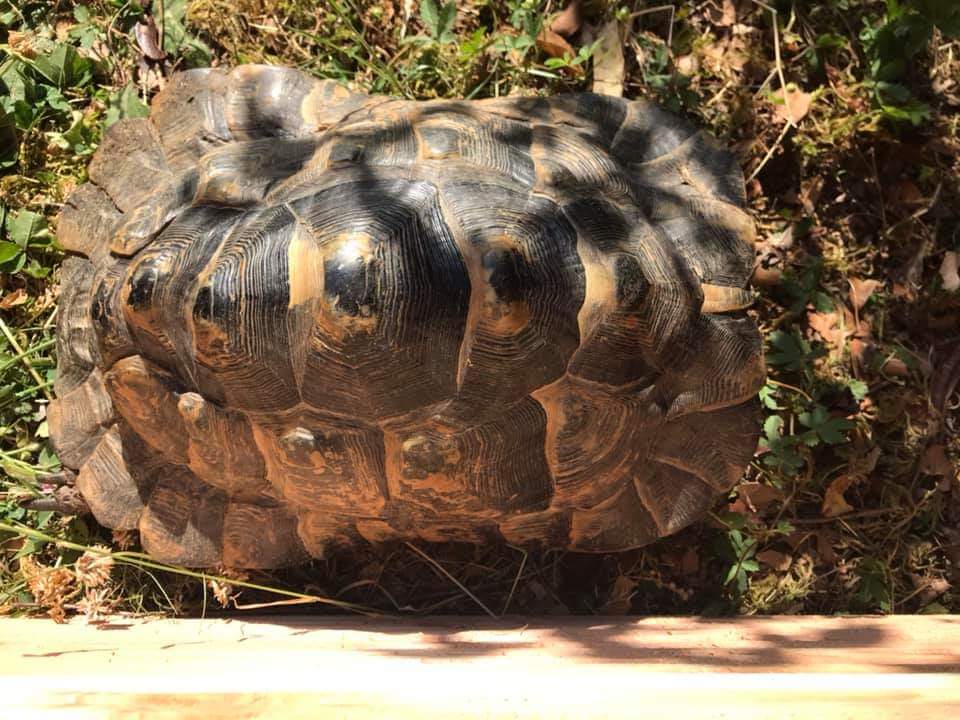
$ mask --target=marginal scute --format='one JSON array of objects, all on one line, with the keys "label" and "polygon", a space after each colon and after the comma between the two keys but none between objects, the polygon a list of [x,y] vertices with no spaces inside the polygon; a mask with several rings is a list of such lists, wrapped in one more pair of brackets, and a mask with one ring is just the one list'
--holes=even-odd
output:
[{"label": "marginal scute", "polygon": [[543,408],[547,419],[545,445],[546,457],[557,487],[552,506],[567,508],[594,506],[612,496],[636,466],[643,463],[661,418],[650,392],[635,392],[613,393],[573,375],[568,376],[536,392],[533,396]]},{"label": "marginal scute", "polygon": [[351,545],[358,539],[358,535],[349,515],[337,515],[326,512],[306,511],[300,513],[297,526],[298,537],[303,546],[310,555],[317,559],[323,559],[339,548]]},{"label": "marginal scute", "polygon": [[531,398],[525,398],[487,422],[456,432],[440,423],[415,423],[412,430],[388,432],[386,437],[388,482],[391,497],[447,519],[493,517],[504,512],[531,511],[545,508],[553,496],[553,484],[544,451],[546,416],[541,406]]},{"label": "marginal scute", "polygon": [[159,133],[168,165],[174,173],[192,168],[209,151],[231,141],[232,137],[228,128],[224,108],[224,98],[226,91],[227,73],[218,68],[193,69],[172,74],[163,91],[156,96],[152,102],[150,120]]},{"label": "marginal scute", "polygon": [[606,552],[611,548],[628,549],[646,545],[662,534],[649,506],[640,497],[632,484],[625,482],[619,492],[603,502],[589,508],[574,510],[572,514],[569,545],[571,549],[586,552]]},{"label": "marginal scute", "polygon": [[157,131],[147,118],[122,119],[113,124],[106,133],[88,169],[90,179],[107,193],[118,208],[125,213],[135,209],[151,196],[156,188],[172,178]]},{"label": "marginal scute", "polygon": [[671,534],[678,531],[692,522],[710,503],[716,496],[716,490],[708,485],[704,481],[687,471],[667,464],[653,462],[648,464],[634,479],[633,486],[629,488],[629,492],[638,497],[642,506],[653,520],[651,527],[654,537]]},{"label": "marginal scute", "polygon": [[114,408],[106,389],[101,371],[95,367],[84,381],[58,397],[48,408],[47,419],[54,446],[62,462],[70,468],[79,468],[98,444],[101,436],[115,418]]},{"label": "marginal scute", "polygon": [[121,216],[116,206],[109,196],[99,187],[92,183],[84,183],[77,188],[67,197],[57,223],[57,242],[64,250],[96,260],[109,250],[109,243],[117,223]]},{"label": "marginal scute", "polygon": [[386,494],[384,446],[380,427],[357,424],[307,411],[267,425],[254,422],[252,428],[256,443],[265,461],[268,480],[278,495],[293,507],[304,510],[376,517],[384,507]]},{"label": "marginal scute", "polygon": [[200,481],[185,467],[171,466],[158,480],[150,495],[147,505],[140,518],[138,526],[143,547],[150,554],[171,563],[192,567],[209,567],[223,564],[224,515],[227,509],[228,500],[225,493]]},{"label": "marginal scute", "polygon": [[150,119],[125,119],[110,127],[90,167],[90,180],[68,198],[59,222],[59,242],[73,256],[63,264],[55,402],[47,410],[52,440],[99,521],[114,528],[139,528],[145,549],[159,559],[190,566],[277,567],[329,556],[337,547],[363,541],[495,542],[595,552],[637,547],[690,524],[735,483],[755,450],[758,428],[756,393],[764,378],[762,343],[749,309],[753,229],[737,159],[707,135],[649,103],[594,95],[417,102],[367,96],[288,68],[247,66],[174,73],[153,102]]},{"label": "marginal scute", "polygon": [[222,564],[227,567],[266,569],[296,564],[307,559],[307,553],[298,536],[298,519],[284,507],[271,507],[250,503],[231,502],[226,505],[222,529],[223,549]]},{"label": "marginal scute", "polygon": [[92,303],[92,290],[95,268],[89,261],[76,257],[67,257],[61,265],[60,276],[61,291],[60,298],[60,309],[57,319],[57,346],[58,368],[54,389],[58,396],[62,396],[84,381],[100,362],[100,357],[91,313]]},{"label": "marginal scute", "polygon": [[[94,450],[81,467],[77,479],[77,487],[88,504],[96,520],[105,526],[121,530],[131,530],[136,529],[156,478],[148,470],[145,453],[124,452],[124,440],[119,427],[115,425],[104,434]],[[136,445],[138,441],[127,436],[127,446]]]},{"label": "marginal scute", "polygon": [[698,412],[685,415],[669,420],[660,427],[650,453],[650,459],[694,475],[718,492],[728,492],[740,477],[744,465],[748,463],[756,449],[756,426],[759,420],[757,407],[752,401],[710,412]]}]

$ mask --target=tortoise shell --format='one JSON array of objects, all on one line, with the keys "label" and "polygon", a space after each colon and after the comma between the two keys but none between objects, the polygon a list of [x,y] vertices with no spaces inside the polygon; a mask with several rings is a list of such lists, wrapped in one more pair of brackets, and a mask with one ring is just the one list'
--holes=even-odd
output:
[{"label": "tortoise shell", "polygon": [[357,94],[290,69],[245,65],[232,71],[194,70],[175,75],[154,101],[150,118],[121,120],[110,128],[89,168],[89,181],[70,195],[59,222],[58,240],[71,255],[63,264],[57,395],[48,415],[54,444],[99,523],[116,529],[139,529],[144,549],[159,559],[191,566],[273,567],[319,556],[340,543],[415,538],[434,541],[537,543],[583,551],[611,551],[640,546],[688,525],[739,478],[757,443],[756,394],[765,374],[757,328],[746,312],[754,226],[744,210],[743,178],[733,158],[706,135],[645,102],[587,94],[540,98],[413,102]]}]

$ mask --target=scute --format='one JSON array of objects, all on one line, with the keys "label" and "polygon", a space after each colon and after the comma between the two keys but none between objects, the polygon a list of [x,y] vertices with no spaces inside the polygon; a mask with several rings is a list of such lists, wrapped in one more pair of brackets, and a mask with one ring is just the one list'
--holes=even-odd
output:
[{"label": "scute", "polygon": [[406,540],[518,543],[598,553],[640,546],[686,526],[736,481],[753,453],[757,439],[756,393],[763,381],[762,343],[746,307],[753,232],[737,161],[711,138],[649,103],[590,95],[418,103],[369,97],[285,67],[246,66],[175,73],[154,101],[150,118],[119,121],[106,135],[85,183],[66,202],[59,226],[65,261],[58,331],[59,372],[49,416],[51,435],[65,466],[79,470],[78,486],[100,523],[140,531],[145,549],[160,560],[193,566],[275,567],[323,556],[342,544]]}]

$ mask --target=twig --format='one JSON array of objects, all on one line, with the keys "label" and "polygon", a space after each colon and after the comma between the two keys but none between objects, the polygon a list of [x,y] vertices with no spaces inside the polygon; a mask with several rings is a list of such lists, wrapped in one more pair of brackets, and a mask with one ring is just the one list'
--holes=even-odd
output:
[{"label": "twig", "polygon": [[165,15],[165,5],[164,0],[157,0],[159,13],[158,32],[159,48],[162,54],[163,52],[164,45]]},{"label": "twig", "polygon": [[672,4],[665,4],[640,10],[633,13],[629,16],[631,21],[641,16],[666,11],[670,11],[670,23],[668,31],[667,44],[667,48],[672,51],[672,37],[675,20],[676,7]]},{"label": "twig", "polygon": [[777,149],[782,143],[789,129],[796,126],[787,90],[787,83],[783,71],[782,59],[780,47],[780,37],[778,25],[778,15],[777,10],[760,0],[750,0],[755,4],[765,9],[771,13],[773,18],[772,24],[774,41],[775,67],[776,74],[781,84],[781,90],[786,110],[786,124],[773,146],[769,149],[759,165],[753,171],[746,182],[752,181],[769,161]]},{"label": "twig", "polygon": [[793,126],[792,122],[788,120],[776,141],[770,148],[758,166],[754,170],[747,179],[747,183],[753,180],[761,171],[769,161],[777,149],[781,144],[787,133]]},{"label": "twig", "polygon": [[235,586],[262,591],[297,599],[336,607],[369,616],[379,616],[384,614],[359,605],[324,597],[272,587],[189,569],[184,567],[158,562],[141,553],[124,551],[114,552],[103,548],[87,546],[51,536],[23,525],[0,522],[0,531],[13,533],[21,536],[52,543],[60,547],[111,558],[116,562],[134,566],[141,569],[146,568],[168,572],[198,579],[202,581],[215,580]]},{"label": "twig", "polygon": [[528,558],[528,553],[520,548],[516,548],[523,553],[522,561],[512,584],[511,589],[501,612],[501,617],[503,617],[507,612],[511,603]]},{"label": "twig", "polygon": [[802,518],[790,519],[791,525],[813,525],[828,524],[836,522],[843,522],[851,520],[863,519],[880,516],[892,513],[899,512],[897,508],[883,508],[879,509],[866,510],[856,513],[847,514],[829,518],[812,518],[806,519]]},{"label": "twig", "polygon": [[[778,62],[763,81],[754,93],[754,97],[758,97],[763,90],[775,76],[779,75],[782,83],[783,73],[782,65]],[[755,0],[751,0],[773,12],[774,16],[774,22],[773,26],[774,36],[774,51],[779,61],[779,32],[776,22],[776,17],[777,11]],[[793,10],[792,4],[790,7],[790,17],[784,30],[788,32],[793,28],[793,24],[797,17]]]},{"label": "twig", "polygon": [[0,318],[0,329],[10,343],[14,350],[18,355],[28,371],[38,384],[39,389],[41,389],[48,400],[52,400],[52,396],[49,391],[48,384],[39,374],[30,361],[29,354],[22,349],[14,336],[2,318]]},{"label": "twig", "polygon": [[478,598],[458,580],[437,562],[427,554],[408,541],[404,544],[428,562],[431,566],[451,581],[462,591],[467,595],[483,610],[492,618],[496,619],[498,616],[494,613]]},{"label": "twig", "polygon": [[791,390],[803,396],[808,401],[812,402],[812,397],[800,388],[799,387],[768,378],[767,382],[773,385]]},{"label": "twig", "polygon": [[926,206],[915,211],[910,215],[891,226],[885,229],[882,235],[884,239],[888,238],[893,232],[905,223],[918,219],[928,213],[938,201],[942,187],[942,182],[937,185],[932,197]]},{"label": "twig", "polygon": [[790,105],[787,90],[787,85],[783,71],[780,47],[780,40],[778,24],[778,13],[774,8],[759,0],[751,0],[757,5],[769,11],[773,17],[773,23],[772,23],[774,39],[775,68],[781,87],[787,112],[787,126],[794,125],[793,119],[793,115]]}]

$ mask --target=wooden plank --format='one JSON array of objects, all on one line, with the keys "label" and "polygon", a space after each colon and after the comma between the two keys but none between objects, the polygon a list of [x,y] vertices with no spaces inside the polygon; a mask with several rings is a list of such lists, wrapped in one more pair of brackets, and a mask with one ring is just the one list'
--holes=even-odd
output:
[{"label": "wooden plank", "polygon": [[541,718],[634,717],[670,713],[671,717],[868,718],[960,718],[960,616],[844,618],[792,617],[731,619],[665,618],[633,619],[577,618],[490,621],[471,618],[437,618],[397,621],[352,618],[246,618],[242,620],[114,620],[100,627],[76,621],[59,626],[43,620],[0,619],[0,687],[5,717],[76,718],[328,718]]}]

